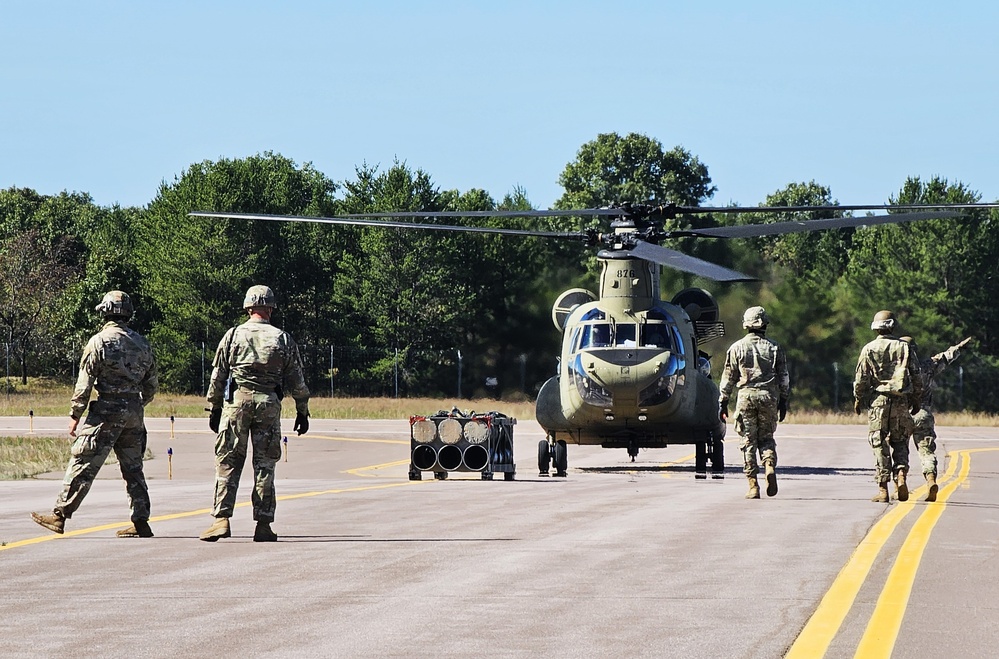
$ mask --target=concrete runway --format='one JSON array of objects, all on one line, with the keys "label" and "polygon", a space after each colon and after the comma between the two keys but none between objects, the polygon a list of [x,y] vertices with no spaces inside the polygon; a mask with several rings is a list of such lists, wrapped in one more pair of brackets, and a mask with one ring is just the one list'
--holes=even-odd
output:
[{"label": "concrete runway", "polygon": [[[568,479],[538,477],[537,442],[545,436],[533,420],[521,420],[515,428],[516,481],[485,481],[472,474],[455,474],[447,480],[408,481],[409,431],[408,422],[313,420],[309,435],[289,436],[287,460],[278,464],[277,544],[252,543],[249,463],[245,470],[231,538],[211,544],[196,539],[209,524],[214,475],[212,435],[205,419],[164,419],[147,419],[152,459],[145,464],[153,503],[152,539],[117,539],[114,532],[129,523],[124,487],[116,468],[108,465],[61,537],[33,524],[29,511],[49,511],[61,487],[61,473],[0,486],[0,657],[119,656],[177,657],[240,654],[297,657],[534,657],[983,657],[995,655],[994,623],[999,605],[999,428],[939,428],[940,501],[927,505],[918,488],[908,503],[874,504],[873,464],[864,426],[781,426],[778,432],[780,491],[776,498],[748,501],[735,434],[730,432],[724,480],[694,480],[692,446],[643,451],[633,465],[624,450],[570,446]],[[65,435],[66,418],[35,418],[34,433]],[[0,435],[24,434],[28,418],[0,418]],[[913,486],[922,485],[914,449],[910,459]]]}]

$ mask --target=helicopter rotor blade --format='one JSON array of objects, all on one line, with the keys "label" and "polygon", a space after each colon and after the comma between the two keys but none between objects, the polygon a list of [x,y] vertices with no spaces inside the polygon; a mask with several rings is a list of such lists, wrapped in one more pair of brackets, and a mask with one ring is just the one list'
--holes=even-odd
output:
[{"label": "helicopter rotor blade", "polygon": [[791,221],[760,224],[750,224],[675,231],[669,233],[673,237],[745,238],[833,229],[907,222],[931,219],[942,219],[962,217],[962,214],[954,211],[928,211],[926,212],[902,213],[873,216],[833,218],[826,219]]},{"label": "helicopter rotor blade", "polygon": [[[742,207],[737,206],[725,207],[675,207],[677,214],[691,214],[706,213],[721,214],[801,212],[834,211],[847,212],[868,210],[872,211],[885,210],[908,211],[919,211],[957,209],[967,210],[976,209],[991,209],[999,207],[999,203],[946,203],[942,204],[887,204],[853,205],[772,206]],[[672,207],[659,207],[664,210]]]},{"label": "helicopter rotor blade", "polygon": [[675,250],[638,240],[630,251],[635,256],[684,272],[721,282],[739,282],[758,281],[757,278],[724,267],[683,253]]},{"label": "helicopter rotor blade", "polygon": [[582,216],[591,217],[616,216],[624,215],[624,209],[615,207],[595,208],[573,210],[527,210],[505,211],[414,211],[345,214],[338,217],[353,218],[458,218],[464,217],[475,218],[533,218],[578,217]]},{"label": "helicopter rotor blade", "polygon": [[465,217],[480,218],[484,217],[533,218],[568,217],[619,217],[626,216],[649,217],[675,217],[683,215],[795,212],[813,212],[830,211],[847,212],[867,210],[924,211],[934,209],[989,209],[999,207],[999,203],[915,204],[820,205],[798,206],[738,206],[716,207],[684,206],[669,204],[626,204],[597,208],[553,210],[496,211],[417,211],[346,214],[339,217],[354,218],[450,218]]},{"label": "helicopter rotor blade", "polygon": [[[420,229],[523,236],[566,239],[587,240],[587,234],[580,232],[563,232],[450,225],[412,222],[396,222],[381,220],[363,219],[357,216],[323,217],[238,213],[212,212],[195,211],[188,214],[189,216],[222,219],[236,219],[259,220],[359,226],[382,228]],[[428,217],[426,213],[407,215],[397,214],[385,214],[386,217]],[[492,215],[482,215],[478,217],[495,217]]]}]

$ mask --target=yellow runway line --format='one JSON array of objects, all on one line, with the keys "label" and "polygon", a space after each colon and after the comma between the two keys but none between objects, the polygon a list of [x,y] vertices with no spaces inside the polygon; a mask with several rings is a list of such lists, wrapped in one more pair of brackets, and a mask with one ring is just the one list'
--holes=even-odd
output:
[{"label": "yellow runway line", "polygon": [[324,435],[309,435],[308,439],[320,439],[334,441],[354,442],[365,443],[376,443],[402,445],[410,445],[410,440],[393,440],[387,439],[365,438],[340,437]]},{"label": "yellow runway line", "polygon": [[[914,507],[913,500],[927,490],[923,486],[911,492],[909,501],[897,504],[872,527],[838,575],[786,655],[784,659],[816,659],[824,656],[852,606],[878,555],[898,525]],[[946,472],[940,480],[945,482],[952,478],[957,466],[957,460],[951,460]]]},{"label": "yellow runway line", "polygon": [[410,460],[406,459],[380,464],[361,467],[342,471],[341,473],[370,478],[376,477],[376,475],[365,473],[366,472],[373,471],[410,464]]},{"label": "yellow runway line", "polygon": [[891,656],[906,610],[920,562],[933,530],[943,513],[948,499],[965,481],[970,473],[971,453],[981,451],[994,451],[998,448],[959,450],[961,466],[957,479],[942,488],[937,503],[928,504],[908,535],[896,558],[856,652],[855,657],[863,658]]},{"label": "yellow runway line", "polygon": [[[108,530],[122,529],[130,526],[132,522],[109,524],[70,531],[61,535],[52,533],[48,535],[7,543],[0,547],[0,551],[27,546],[68,537],[86,535]],[[406,481],[402,482],[333,489],[280,496],[276,497],[278,501],[292,500],[325,495],[358,492],[419,484],[424,481]],[[203,508],[196,510],[151,517],[149,522],[153,523],[203,515],[211,515],[212,508]],[[236,508],[250,506],[251,502],[236,503]]]}]

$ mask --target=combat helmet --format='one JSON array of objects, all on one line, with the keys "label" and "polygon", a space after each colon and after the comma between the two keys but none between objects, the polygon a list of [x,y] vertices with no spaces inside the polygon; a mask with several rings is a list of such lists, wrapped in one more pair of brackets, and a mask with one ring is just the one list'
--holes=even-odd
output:
[{"label": "combat helmet", "polygon": [[770,322],[769,317],[765,310],[762,306],[755,306],[747,309],[744,314],[743,319],[743,328],[749,330],[754,330],[765,329]]},{"label": "combat helmet", "polygon": [[916,350],[918,347],[916,342],[913,337],[909,336],[903,336],[898,339],[910,345],[912,350]]},{"label": "combat helmet", "polygon": [[118,290],[113,290],[105,294],[100,303],[95,307],[95,311],[99,312],[104,318],[121,318],[126,320],[130,318],[134,312],[134,308],[130,298],[125,292]]},{"label": "combat helmet", "polygon": [[255,307],[268,307],[273,309],[277,307],[274,293],[270,287],[263,285],[253,285],[247,291],[243,303],[243,308],[248,309]]},{"label": "combat helmet", "polygon": [[894,312],[887,310],[881,310],[876,313],[871,324],[871,330],[890,333],[894,331],[898,325],[897,317]]}]

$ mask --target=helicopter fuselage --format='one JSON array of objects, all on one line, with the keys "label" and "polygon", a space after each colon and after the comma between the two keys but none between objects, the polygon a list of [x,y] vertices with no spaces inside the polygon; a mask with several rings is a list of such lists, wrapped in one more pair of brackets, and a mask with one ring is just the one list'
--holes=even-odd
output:
[{"label": "helicopter fuselage", "polygon": [[537,399],[537,420],[552,438],[570,443],[599,445],[610,448],[649,448],[703,442],[724,436],[726,426],[718,420],[718,388],[710,378],[710,366],[698,350],[693,321],[682,307],[659,300],[659,267],[652,262],[632,257],[626,252],[603,251],[598,255],[603,265],[599,298],[576,306],[565,319],[558,375],[545,383]]}]

